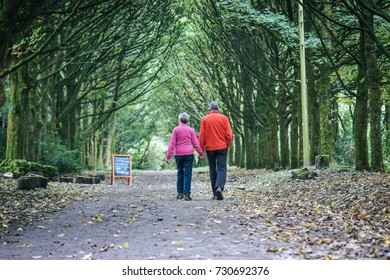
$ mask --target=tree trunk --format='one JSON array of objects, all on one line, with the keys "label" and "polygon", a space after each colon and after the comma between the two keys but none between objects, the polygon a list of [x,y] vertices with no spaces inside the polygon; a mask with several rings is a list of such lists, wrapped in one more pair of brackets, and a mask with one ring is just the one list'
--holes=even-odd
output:
[{"label": "tree trunk", "polygon": [[245,165],[247,169],[252,169],[256,168],[256,157],[257,143],[255,139],[256,135],[255,131],[254,130],[252,118],[253,118],[250,110],[248,107],[252,105],[246,105],[244,109],[244,130],[245,152]]},{"label": "tree trunk", "polygon": [[6,159],[22,159],[21,155],[19,154],[22,150],[20,141],[21,137],[21,100],[23,91],[20,89],[19,82],[21,74],[20,75],[21,69],[18,70],[10,75],[10,91],[9,106],[10,108],[8,112],[7,140]]},{"label": "tree trunk", "polygon": [[299,92],[295,91],[292,99],[291,112],[291,117],[292,117],[290,129],[290,151],[291,149],[290,156],[290,168],[293,169],[297,169],[299,166],[299,133],[298,116],[297,116],[299,109],[298,111],[298,106],[297,95],[299,95]]},{"label": "tree trunk", "polygon": [[[8,44],[5,43],[0,41],[0,72],[5,69],[7,64],[8,50]],[[6,101],[5,86],[5,82],[6,78],[5,77],[1,77],[3,78],[0,78],[0,109],[3,107]]]},{"label": "tree trunk", "polygon": [[320,145],[321,148],[320,153],[322,155],[327,155],[329,163],[333,160],[335,148],[334,143],[333,126],[333,122],[332,107],[334,98],[330,94],[330,87],[331,83],[330,78],[330,70],[327,65],[323,65],[321,71],[321,76],[318,82],[319,93],[320,101],[320,120],[321,118],[320,133],[321,138]]},{"label": "tree trunk", "polygon": [[[376,46],[371,36],[367,35],[365,40],[367,68],[367,73],[368,83],[367,81],[369,96],[370,127],[371,155],[371,170],[376,171],[383,172],[384,170],[382,149],[381,128],[381,109],[382,105],[380,84],[381,80],[381,73],[377,63],[376,50]],[[365,10],[365,19],[369,26],[367,27],[374,33],[374,21],[373,14],[369,11]],[[366,4],[373,8],[373,0],[368,0]]]},{"label": "tree trunk", "polygon": [[31,155],[32,153],[28,149],[34,149],[30,145],[29,137],[33,129],[31,120],[30,119],[30,99],[31,89],[29,84],[28,69],[28,65],[24,65],[10,75],[10,108],[8,116],[7,145],[6,159],[21,159],[32,160]]},{"label": "tree trunk", "polygon": [[303,166],[303,127],[302,108],[301,104],[302,102],[302,97],[298,89],[296,90],[298,91],[296,96],[297,100],[297,113],[298,133],[298,151],[297,155],[298,159],[298,164],[299,166]]},{"label": "tree trunk", "polygon": [[385,105],[385,109],[384,126],[385,130],[384,151],[384,156],[385,160],[387,158],[389,164],[390,158],[390,101],[388,100],[387,100]]},{"label": "tree trunk", "polygon": [[288,132],[289,122],[286,115],[287,115],[287,98],[286,94],[283,89],[279,94],[279,107],[278,105],[279,113],[279,131],[280,153],[280,167],[284,169],[289,167],[289,159],[290,155],[289,142]]},{"label": "tree trunk", "polygon": [[241,136],[237,134],[236,134],[233,141],[234,141],[234,153],[233,157],[234,165],[237,166],[241,166],[241,145],[240,140]]},{"label": "tree trunk", "polygon": [[266,167],[272,169],[276,170],[280,168],[279,156],[278,125],[276,113],[271,109],[268,110],[269,126],[267,132],[266,131],[267,137],[267,143],[266,148],[267,154]]},{"label": "tree trunk", "polygon": [[107,139],[105,152],[104,159],[104,167],[108,169],[109,167],[110,169],[111,161],[111,156],[113,152],[115,145],[115,135],[116,129],[115,122],[116,118],[116,114],[115,112],[112,116],[112,118],[111,125],[109,125],[108,130],[109,130]]},{"label": "tree trunk", "polygon": [[[76,81],[70,81],[64,88],[66,94],[62,93],[63,95],[60,101],[59,112],[58,112],[60,117],[58,119],[60,128],[59,133],[61,136],[62,143],[70,150],[75,149],[76,138],[77,134],[77,123],[76,119],[80,104],[76,101],[78,93],[79,87],[76,83]],[[68,107],[66,115],[63,111],[65,106]]]},{"label": "tree trunk", "polygon": [[354,113],[354,132],[355,154],[355,169],[359,171],[367,170],[369,169],[368,156],[367,132],[368,118],[367,114],[368,104],[367,105],[368,94],[366,81],[367,81],[366,77],[367,73],[366,66],[365,41],[365,34],[361,31],[359,42],[359,55],[358,74],[357,81],[358,83],[357,88],[356,103]]},{"label": "tree trunk", "polygon": [[[83,139],[83,143],[82,148],[83,148],[81,156],[81,161],[83,165],[85,167],[89,165],[89,156],[90,158],[89,151],[89,143],[88,139]],[[87,118],[83,118],[81,121],[81,125],[80,129],[83,131],[85,131],[90,125],[89,119]],[[89,108],[87,104],[83,104],[81,114],[84,115],[88,115],[89,111]]]},{"label": "tree trunk", "polygon": [[310,149],[310,164],[313,165],[315,164],[315,158],[320,152],[320,114],[318,98],[318,94],[315,85],[315,78],[313,64],[311,60],[312,56],[312,50],[307,49],[306,54],[307,64],[306,62],[307,78],[308,104],[309,110],[309,127]]},{"label": "tree trunk", "polygon": [[246,146],[246,152],[245,150],[246,158],[246,168],[248,169],[252,169],[256,168],[255,159],[256,161],[254,154],[255,156],[255,151],[257,148],[257,144],[256,146],[254,142],[253,144],[253,139],[254,135],[252,129],[248,128],[250,127],[245,127],[244,129],[245,135],[244,140],[245,138]]},{"label": "tree trunk", "polygon": [[240,160],[239,165],[241,168],[245,168],[246,167],[245,164],[246,160],[245,159],[245,155],[246,147],[245,138],[244,140],[245,136],[244,135],[240,135],[241,141],[240,140],[241,146],[241,148],[239,152],[240,154]]}]

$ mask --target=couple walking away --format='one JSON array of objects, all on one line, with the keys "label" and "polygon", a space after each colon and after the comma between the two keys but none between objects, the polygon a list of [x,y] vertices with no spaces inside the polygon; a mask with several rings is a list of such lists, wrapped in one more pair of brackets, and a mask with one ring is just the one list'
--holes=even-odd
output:
[{"label": "couple walking away", "polygon": [[194,130],[187,124],[189,120],[189,116],[186,112],[179,114],[179,125],[173,129],[166,156],[168,162],[174,153],[177,170],[177,199],[191,200],[191,191],[192,169],[194,157],[194,147],[202,160],[204,157],[204,149],[206,152],[208,161],[211,184],[213,195],[213,199],[219,200],[223,200],[223,192],[226,181],[227,165],[227,159],[228,149],[231,143],[233,135],[230,123],[227,117],[219,112],[219,107],[216,101],[209,104],[209,114],[203,117],[200,124],[200,138],[199,141]]}]

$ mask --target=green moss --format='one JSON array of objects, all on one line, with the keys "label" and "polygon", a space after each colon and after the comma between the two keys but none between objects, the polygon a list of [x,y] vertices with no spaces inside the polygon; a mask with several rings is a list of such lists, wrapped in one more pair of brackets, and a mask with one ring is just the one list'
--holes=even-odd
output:
[{"label": "green moss", "polygon": [[25,160],[21,160],[17,159],[15,160],[5,160],[0,163],[0,172],[7,173],[5,172],[18,173],[25,173],[23,174],[32,173],[37,173],[47,177],[51,178],[57,175],[58,175],[58,168],[53,166],[48,165],[44,165],[34,162],[29,162]]},{"label": "green moss", "polygon": [[59,171],[58,173],[58,168],[54,166],[48,165],[42,165],[42,170],[44,174],[49,174],[48,177],[53,177],[57,175],[58,175]]},{"label": "green moss", "polygon": [[308,179],[314,179],[317,175],[317,173],[309,170],[306,168],[302,168],[304,169],[296,170],[295,170],[291,172],[293,180],[294,179],[299,179],[303,180]]}]

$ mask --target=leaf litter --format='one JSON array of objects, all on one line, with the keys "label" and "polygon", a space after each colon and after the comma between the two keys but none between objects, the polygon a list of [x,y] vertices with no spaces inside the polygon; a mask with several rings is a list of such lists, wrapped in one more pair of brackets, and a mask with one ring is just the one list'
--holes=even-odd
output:
[{"label": "leaf litter", "polygon": [[260,247],[263,242],[277,241],[279,245],[267,247],[266,252],[276,254],[281,258],[322,259],[390,259],[390,251],[389,246],[390,240],[390,173],[378,173],[339,171],[318,171],[319,176],[311,180],[304,180],[292,179],[288,171],[273,172],[255,171],[245,171],[231,172],[231,178],[240,178],[230,183],[229,195],[230,199],[234,200],[235,210],[240,212],[240,223],[245,227],[247,232]]},{"label": "leaf litter", "polygon": [[[104,192],[103,188],[85,187],[79,185],[67,184],[55,182],[50,182],[47,188],[38,189],[27,191],[17,189],[17,181],[9,179],[3,180],[0,179],[0,238],[7,233],[9,227],[15,225],[21,230],[26,226],[30,225],[34,221],[43,220],[47,214],[66,208],[71,202],[86,199],[93,199],[95,196]],[[102,217],[99,215],[91,218],[95,222],[101,222]]]}]

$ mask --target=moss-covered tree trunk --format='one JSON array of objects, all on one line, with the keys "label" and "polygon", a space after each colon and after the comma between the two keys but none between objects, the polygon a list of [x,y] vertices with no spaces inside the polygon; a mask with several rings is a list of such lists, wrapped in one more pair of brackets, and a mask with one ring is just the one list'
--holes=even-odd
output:
[{"label": "moss-covered tree trunk", "polygon": [[244,163],[242,149],[241,134],[238,134],[236,131],[233,139],[234,143],[234,165],[241,167]]},{"label": "moss-covered tree trunk", "polygon": [[268,125],[266,132],[267,139],[266,140],[266,154],[265,167],[271,169],[277,169],[280,167],[279,150],[278,127],[278,119],[276,113],[273,109],[269,108],[267,112],[269,124]]},{"label": "moss-covered tree trunk", "polygon": [[309,119],[309,128],[310,150],[310,164],[314,166],[315,158],[320,152],[320,111],[318,97],[318,93],[315,84],[315,76],[312,59],[312,50],[307,48],[306,55],[307,62],[306,64],[307,86],[308,97]]},{"label": "moss-covered tree trunk", "polygon": [[365,44],[365,34],[361,31],[359,41],[359,62],[358,67],[357,86],[356,101],[354,113],[354,133],[355,155],[355,169],[359,171],[365,170],[369,170],[368,153],[367,130],[368,122],[368,93],[366,81],[367,81],[366,75],[367,75],[366,63]]},{"label": "moss-covered tree trunk", "polygon": [[[38,153],[40,149],[41,143],[41,127],[42,123],[40,123],[40,107],[44,105],[40,102],[42,101],[38,91],[36,87],[31,88],[28,100],[28,107],[29,105],[28,114],[28,135],[26,145],[29,147],[26,150],[26,157],[30,161],[37,162],[39,159],[39,155]],[[36,77],[36,72],[30,70],[28,74],[32,77]],[[30,69],[35,68],[35,64],[29,64],[31,65]],[[29,80],[32,81],[36,79],[32,78]]]},{"label": "moss-covered tree trunk", "polygon": [[103,160],[102,164],[105,169],[106,169],[110,168],[111,162],[111,156],[114,150],[115,141],[116,129],[115,123],[116,119],[116,113],[114,113],[111,120],[108,124],[106,128],[106,136],[104,140],[103,153]]},{"label": "moss-covered tree trunk", "polygon": [[[5,69],[7,65],[8,49],[8,45],[2,38],[0,41],[0,72],[4,70]],[[5,84],[6,79],[5,77],[1,77],[0,80],[0,109],[3,107],[6,101]]]},{"label": "moss-covered tree trunk", "polygon": [[256,153],[257,145],[253,142],[254,138],[253,130],[251,128],[247,127],[245,127],[244,130],[244,135],[246,150],[245,149],[246,167],[248,169],[252,169],[256,168],[256,160],[255,155]]},{"label": "moss-covered tree trunk", "polygon": [[320,120],[321,118],[320,133],[321,138],[320,145],[321,148],[320,153],[322,155],[328,155],[330,163],[334,158],[335,145],[333,131],[333,114],[332,114],[334,99],[330,92],[331,92],[330,69],[327,65],[322,65],[321,70],[321,75],[318,82],[318,89],[320,100]]},{"label": "moss-covered tree trunk", "polygon": [[[337,105],[337,99],[331,92],[331,78],[332,70],[330,65],[331,64],[325,61],[319,66],[320,74],[318,81],[318,92],[320,108],[320,155],[327,155],[329,163],[333,161],[335,157],[335,146],[337,131],[335,128],[337,127],[338,119],[337,111],[334,110]],[[331,15],[333,14],[332,4],[320,3],[321,7],[326,14]],[[324,22],[321,26],[321,30],[323,34],[328,34],[327,29],[332,28],[328,22]],[[325,35],[325,40],[331,45],[332,41],[329,35]],[[322,56],[327,56],[324,52]]]},{"label": "moss-covered tree trunk", "polygon": [[254,105],[250,103],[250,98],[253,89],[250,83],[248,74],[244,71],[242,71],[242,79],[241,77],[242,86],[245,92],[244,92],[246,103],[244,107],[244,134],[245,148],[246,148],[245,152],[245,156],[246,168],[251,169],[256,168],[257,154],[257,142],[255,130],[254,125],[254,119],[252,111],[249,107]]},{"label": "moss-covered tree trunk", "polygon": [[[89,165],[90,160],[89,157],[90,157],[89,152],[89,142],[87,139],[83,139],[82,151],[81,156],[81,161],[83,165],[83,166],[88,167]],[[80,130],[83,131],[87,130],[90,125],[91,125],[89,119],[87,118],[83,118],[81,121],[81,125]],[[87,115],[90,113],[89,110],[88,105],[84,104],[82,106],[81,114],[83,115]]]},{"label": "moss-covered tree trunk", "polygon": [[278,134],[277,116],[276,115],[272,116],[273,121],[270,128],[269,141],[269,146],[271,158],[271,164],[269,167],[277,171],[280,167],[279,147]]},{"label": "moss-covered tree trunk", "polygon": [[22,147],[21,138],[22,138],[21,131],[21,100],[23,92],[21,89],[23,89],[23,85],[19,85],[21,77],[21,69],[18,71],[10,75],[10,91],[9,106],[8,117],[7,136],[7,140],[6,159],[22,159],[21,154],[18,154],[22,151]]},{"label": "moss-covered tree trunk", "polygon": [[59,134],[60,134],[62,142],[69,150],[75,149],[75,146],[77,134],[77,119],[80,105],[77,100],[77,96],[79,91],[79,86],[76,81],[69,81],[67,85],[64,88],[65,92],[62,97],[61,104],[62,111],[59,112],[59,116],[58,120],[60,124]]},{"label": "moss-covered tree trunk", "polygon": [[301,104],[302,102],[302,95],[299,93],[297,96],[298,107],[297,116],[299,137],[298,140],[298,162],[299,166],[303,166],[303,127],[302,108]]},{"label": "moss-covered tree trunk", "polygon": [[390,162],[390,100],[386,100],[388,101],[385,101],[385,107],[384,126],[384,131],[385,135],[384,144],[384,159],[387,159],[388,163]]},{"label": "moss-covered tree trunk", "polygon": [[241,138],[240,144],[241,142],[240,156],[240,160],[239,165],[241,168],[245,168],[246,167],[245,164],[246,160],[245,159],[245,152],[246,148],[245,137],[242,133],[239,137]]},{"label": "moss-covered tree trunk", "polygon": [[[300,92],[298,87],[295,87],[295,89],[289,93],[291,94],[289,101],[290,101],[290,110],[291,120],[289,133],[290,141],[290,168],[294,169],[298,168],[299,164],[299,120],[298,115],[300,111],[298,109],[300,102],[299,98],[300,96]],[[295,24],[296,16],[294,12],[296,5],[295,1],[287,0],[285,4],[287,8],[287,13],[289,21],[293,24]],[[293,76],[297,81],[299,78],[299,69],[297,65],[293,69]]]},{"label": "moss-covered tree trunk", "polygon": [[[381,136],[382,132],[381,123],[381,108],[383,103],[381,99],[381,89],[380,85],[381,81],[381,72],[378,65],[376,51],[377,49],[374,41],[371,36],[366,36],[365,44],[366,52],[367,70],[369,101],[370,131],[371,153],[371,169],[374,171],[384,171],[383,159],[382,142]],[[374,33],[374,15],[369,11],[365,9],[365,19],[370,30]],[[367,5],[373,9],[373,0],[367,0]]]},{"label": "moss-covered tree trunk", "polygon": [[7,144],[6,159],[19,159],[34,160],[33,153],[34,146],[31,146],[31,142],[30,138],[34,136],[30,134],[35,132],[34,131],[30,113],[31,110],[30,99],[31,92],[30,81],[28,70],[28,65],[24,65],[10,75],[10,109],[8,115]]},{"label": "moss-covered tree trunk", "polygon": [[37,90],[37,93],[35,97],[36,110],[35,140],[36,138],[35,147],[35,153],[36,161],[40,162],[42,155],[41,145],[45,138],[45,135],[47,131],[48,119],[48,109],[49,105],[48,94],[46,91],[49,88],[44,86]]},{"label": "moss-covered tree trunk", "polygon": [[289,167],[290,154],[289,143],[289,136],[288,132],[289,126],[289,121],[287,117],[287,96],[284,90],[281,90],[279,93],[278,111],[279,115],[278,117],[279,123],[279,131],[280,153],[280,167],[284,169]]}]

